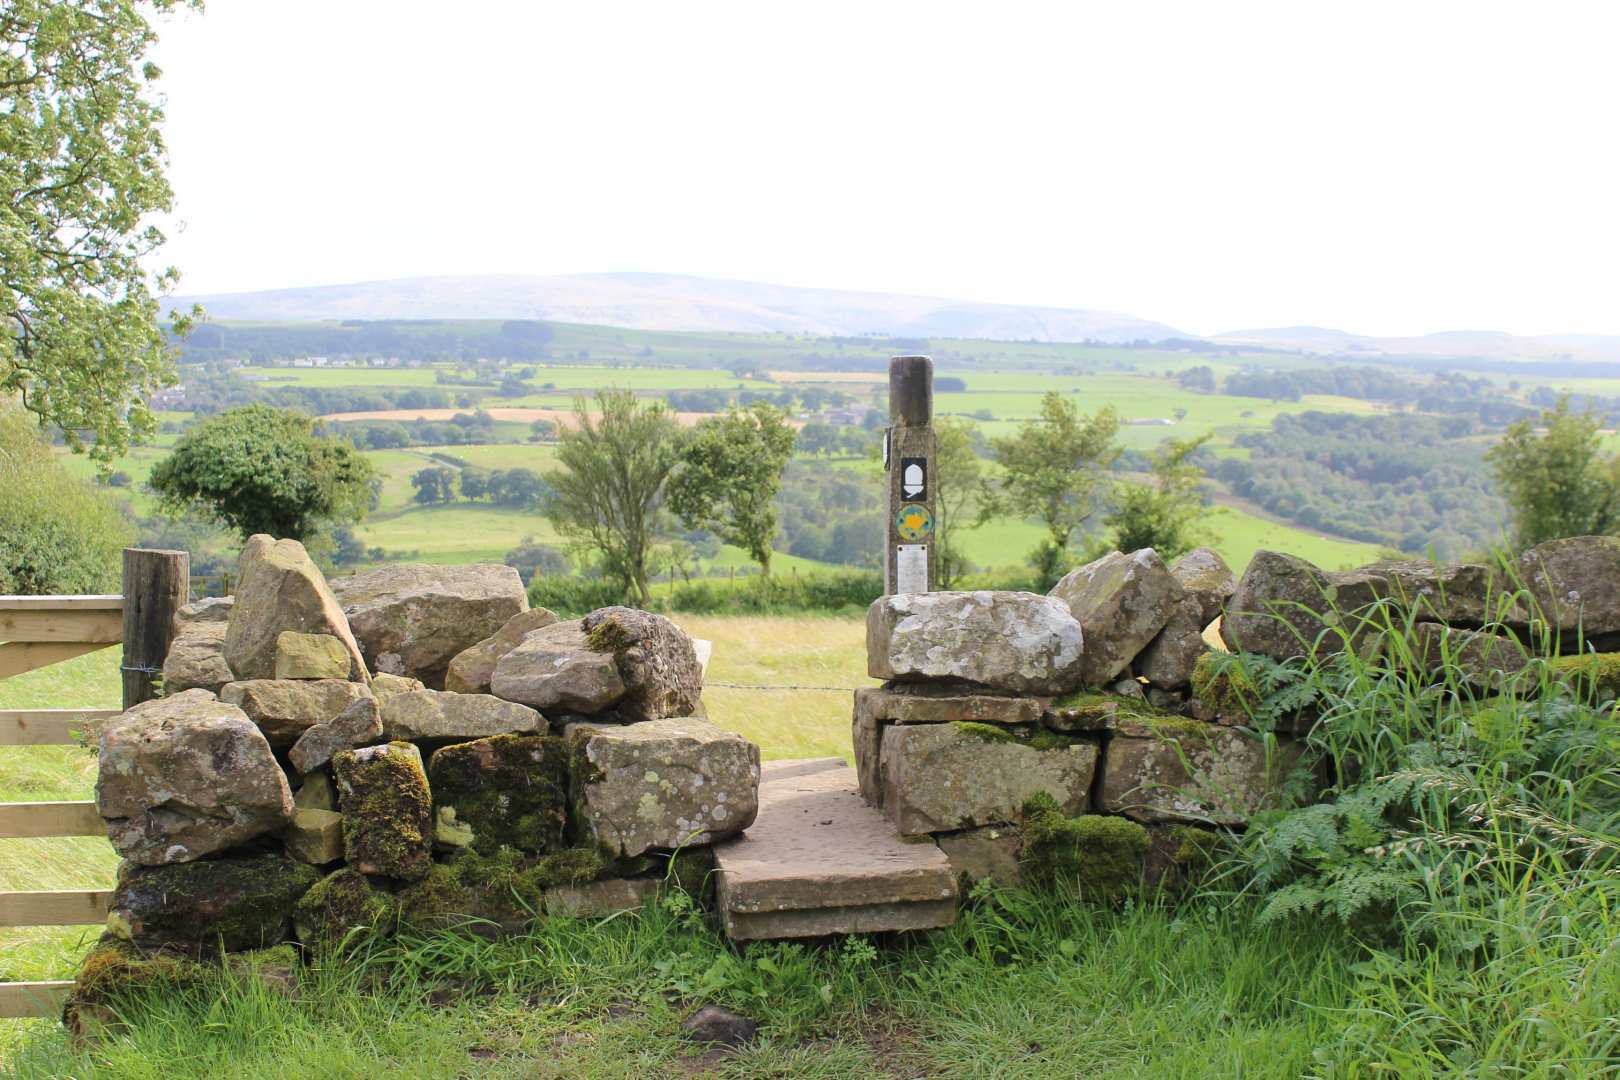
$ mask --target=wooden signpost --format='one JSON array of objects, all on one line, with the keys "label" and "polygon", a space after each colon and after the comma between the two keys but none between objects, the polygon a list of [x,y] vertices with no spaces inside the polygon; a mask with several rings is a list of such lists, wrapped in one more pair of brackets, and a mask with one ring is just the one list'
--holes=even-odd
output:
[{"label": "wooden signpost", "polygon": [[890,425],[885,436],[884,462],[887,475],[887,540],[885,550],[885,594],[929,592],[933,590],[936,570],[934,549],[936,518],[935,436],[931,425],[933,398],[933,364],[927,356],[904,356],[891,358],[889,372]]}]

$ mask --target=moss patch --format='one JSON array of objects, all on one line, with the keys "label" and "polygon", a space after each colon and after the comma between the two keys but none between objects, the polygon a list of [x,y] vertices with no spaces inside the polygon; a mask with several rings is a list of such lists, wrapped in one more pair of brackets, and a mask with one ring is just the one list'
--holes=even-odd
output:
[{"label": "moss patch", "polygon": [[1206,652],[1196,662],[1191,679],[1191,686],[1194,697],[1216,713],[1230,717],[1250,717],[1259,704],[1260,694],[1236,660],[1213,652]]},{"label": "moss patch", "polygon": [[568,802],[568,752],[562,737],[502,735],[444,747],[433,754],[430,764],[430,785],[437,810],[452,809],[454,823],[471,830],[471,847],[490,855],[503,845],[527,852],[544,853],[562,849]]},{"label": "moss patch", "polygon": [[1042,791],[1024,803],[1020,867],[1025,880],[1036,885],[1052,886],[1060,882],[1072,883],[1089,899],[1116,900],[1135,890],[1140,885],[1143,862],[1151,841],[1146,828],[1125,818],[1097,815],[1065,816],[1052,796]]},{"label": "moss patch", "polygon": [[953,721],[950,726],[960,735],[977,739],[989,743],[1012,743],[1018,741],[1012,731],[1006,728],[984,723],[967,721]]},{"label": "moss patch", "polygon": [[293,907],[320,878],[319,870],[276,854],[245,858],[225,858],[132,869],[124,873],[113,898],[108,925],[143,948],[172,948],[197,953],[251,949],[278,944],[285,936]]},{"label": "moss patch", "polygon": [[325,877],[307,892],[293,909],[294,921],[300,940],[313,951],[325,953],[336,952],[366,929],[391,934],[398,919],[398,905],[392,895],[374,887],[366,876],[354,870],[345,868]]},{"label": "moss patch", "polygon": [[1583,692],[1594,694],[1600,700],[1620,699],[1620,653],[1591,653],[1562,656],[1550,661],[1550,666],[1555,678]]},{"label": "moss patch", "polygon": [[698,902],[700,906],[706,906],[712,899],[715,886],[715,859],[709,847],[681,849],[668,859],[665,869],[666,880],[675,888],[685,893]]},{"label": "moss patch", "polygon": [[1118,694],[1108,694],[1093,690],[1082,690],[1053,700],[1050,707],[1055,710],[1072,711],[1080,715],[1096,715],[1100,717],[1109,714],[1152,715],[1158,712],[1143,700]]},{"label": "moss patch", "polygon": [[380,748],[339,752],[332,760],[342,808],[345,856],[350,865],[359,872],[415,881],[427,873],[431,863],[432,814],[429,788],[417,749],[409,743],[394,742]]},{"label": "moss patch", "polygon": [[990,744],[1027,746],[1038,751],[1045,751],[1066,749],[1081,740],[1043,730],[1032,729],[1028,725],[1011,727],[968,721],[952,721],[951,726],[958,734]]},{"label": "moss patch", "polygon": [[167,952],[145,953],[131,943],[108,934],[103,936],[83,959],[64,1007],[63,1022],[76,1039],[94,1038],[117,1024],[118,1009],[127,1002],[147,994],[167,994],[204,985],[214,976],[214,969],[178,955]]}]

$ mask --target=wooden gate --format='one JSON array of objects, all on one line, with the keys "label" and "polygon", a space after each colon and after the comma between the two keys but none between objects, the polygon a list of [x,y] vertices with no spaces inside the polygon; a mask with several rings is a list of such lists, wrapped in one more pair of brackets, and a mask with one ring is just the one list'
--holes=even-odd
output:
[{"label": "wooden gate", "polygon": [[[186,602],[189,558],[185,552],[127,549],[124,554],[123,594],[94,596],[0,596],[0,680],[122,643],[122,698],[126,708],[154,696],[156,678],[171,639],[174,613]],[[0,891],[0,927],[92,925],[104,922],[112,893],[108,890],[58,890]],[[121,709],[52,709],[0,710],[0,746],[72,745],[95,740],[97,725]],[[93,801],[0,803],[0,842],[15,838],[105,836],[105,827]],[[71,981],[0,982],[0,1018],[58,1016]]]}]

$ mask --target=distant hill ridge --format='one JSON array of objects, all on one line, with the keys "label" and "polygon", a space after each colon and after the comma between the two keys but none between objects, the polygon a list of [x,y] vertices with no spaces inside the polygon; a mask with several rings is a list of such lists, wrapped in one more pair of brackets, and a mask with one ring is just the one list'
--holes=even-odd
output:
[{"label": "distant hill ridge", "polygon": [[1128,342],[1191,336],[1167,325],[1112,312],[995,304],[916,296],[806,288],[656,273],[607,273],[550,276],[488,275],[428,277],[180,298],[183,304],[201,303],[215,319],[289,321],[359,319],[541,319],[650,330],[808,333],[828,336],[869,334],[1011,340]]},{"label": "distant hill ridge", "polygon": [[[179,304],[201,303],[215,319],[265,321],[460,319],[538,319],[634,329],[758,333],[780,332],[826,336],[880,335],[900,337],[1114,343],[1198,338],[1164,323],[1108,311],[999,304],[909,295],[809,288],[674,274],[629,272],[563,275],[465,275],[424,277],[176,298]],[[1620,362],[1620,335],[1560,334],[1520,337],[1494,331],[1451,331],[1412,337],[1374,337],[1311,325],[1231,331],[1206,339],[1236,348],[1247,345],[1357,359],[1389,356]]]}]

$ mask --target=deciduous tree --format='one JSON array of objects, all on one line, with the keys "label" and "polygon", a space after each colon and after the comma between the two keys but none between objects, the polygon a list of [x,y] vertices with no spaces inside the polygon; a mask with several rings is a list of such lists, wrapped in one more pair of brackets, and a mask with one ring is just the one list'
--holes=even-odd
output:
[{"label": "deciduous tree", "polygon": [[999,474],[987,478],[981,489],[979,522],[1006,515],[1037,520],[1047,533],[1029,556],[1043,582],[1056,580],[1070,551],[1071,540],[1094,512],[1097,494],[1120,450],[1115,442],[1120,422],[1111,405],[1083,418],[1075,403],[1055,391],[1044,394],[1038,416],[1021,423],[1015,434],[990,440],[992,458],[1000,467]]},{"label": "deciduous tree", "polygon": [[1151,454],[1151,483],[1143,484],[1121,481],[1115,485],[1115,508],[1103,521],[1112,532],[1114,547],[1127,553],[1151,546],[1165,560],[1174,559],[1196,545],[1194,523],[1203,510],[1199,489],[1203,472],[1190,458],[1212,437],[1206,434],[1193,439],[1168,439]]},{"label": "deciduous tree", "polygon": [[591,415],[583,398],[574,401],[575,424],[559,434],[557,457],[559,468],[546,475],[552,489],[546,501],[546,514],[561,536],[598,552],[605,575],[619,583],[627,599],[644,606],[648,603],[649,555],[664,529],[659,519],[664,486],[679,454],[680,432],[675,420],[661,401],[640,402],[629,390],[600,390],[596,397],[599,415]]},{"label": "deciduous tree", "polygon": [[669,506],[687,528],[705,529],[748,553],[768,576],[777,521],[775,499],[795,443],[795,433],[787,423],[784,409],[758,400],[745,408],[731,407],[725,415],[703,420],[687,439],[669,486]]},{"label": "deciduous tree", "polygon": [[373,466],[348,441],[319,434],[310,416],[260,404],[228,410],[199,424],[179,440],[171,454],[154,468],[149,481],[167,511],[178,514],[196,506],[247,537],[258,532],[305,541],[327,526],[358,521],[365,516],[372,496]]},{"label": "deciduous tree", "polygon": [[972,510],[980,495],[983,479],[983,464],[975,445],[976,427],[971,420],[960,417],[944,417],[935,421],[934,428],[936,438],[934,499],[936,523],[935,535],[937,579],[941,589],[951,589],[969,566],[960,548],[959,530],[973,527]]},{"label": "deciduous tree", "polygon": [[1512,542],[1518,547],[1525,548],[1555,538],[1613,533],[1620,524],[1620,458],[1602,453],[1597,415],[1572,413],[1567,394],[1535,421],[1523,420],[1509,427],[1502,441],[1486,453],[1499,487],[1510,505]]},{"label": "deciduous tree", "polygon": [[[41,423],[59,427],[74,450],[85,447],[103,466],[126,450],[131,439],[153,433],[156,421],[146,399],[173,379],[172,357],[157,323],[158,297],[179,279],[173,268],[151,275],[142,264],[165,240],[150,216],[172,208],[172,192],[163,172],[167,154],[158,129],[163,116],[154,88],[160,70],[145,58],[157,38],[148,16],[183,5],[176,0],[10,0],[0,7],[0,339],[0,394],[16,395]],[[191,317],[176,316],[176,331],[188,331]]]}]

